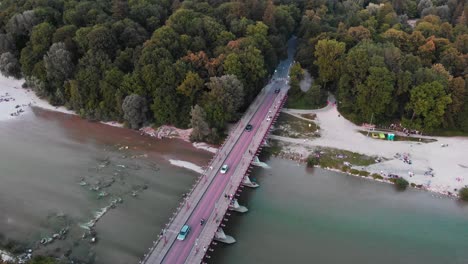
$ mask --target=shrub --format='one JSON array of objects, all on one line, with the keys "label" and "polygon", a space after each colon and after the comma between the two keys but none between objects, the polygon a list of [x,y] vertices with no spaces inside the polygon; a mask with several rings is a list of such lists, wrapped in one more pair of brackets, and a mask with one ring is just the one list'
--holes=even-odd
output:
[{"label": "shrub", "polygon": [[468,201],[468,188],[466,187],[462,188],[459,191],[459,195],[460,199],[464,201]]},{"label": "shrub", "polygon": [[374,173],[370,176],[374,179],[382,179],[384,178],[380,175],[376,173]]},{"label": "shrub", "polygon": [[360,171],[356,169],[352,169],[351,168],[350,173],[354,175],[359,175],[359,173]]},{"label": "shrub", "polygon": [[319,161],[318,163],[318,158],[313,155],[310,155],[307,159],[307,167],[313,167],[317,165],[318,165]]},{"label": "shrub", "polygon": [[395,185],[398,190],[404,190],[408,187],[409,183],[408,181],[403,178],[399,177],[401,178],[396,179],[395,181]]},{"label": "shrub", "polygon": [[365,177],[369,176],[370,173],[366,171],[359,171],[359,175]]}]

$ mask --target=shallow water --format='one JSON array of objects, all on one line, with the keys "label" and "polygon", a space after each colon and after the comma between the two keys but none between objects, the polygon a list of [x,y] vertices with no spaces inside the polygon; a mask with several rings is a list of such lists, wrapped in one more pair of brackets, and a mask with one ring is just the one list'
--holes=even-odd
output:
[{"label": "shallow water", "polygon": [[243,216],[233,212],[227,223],[226,233],[232,235],[238,240],[234,245],[217,245],[208,263],[369,263],[389,264],[393,263],[434,264],[446,263],[457,264],[468,263],[468,206],[447,198],[437,198],[431,193],[414,190],[398,192],[390,185],[318,169],[309,170],[293,162],[274,158],[268,161],[272,169],[255,169],[255,174],[261,188],[242,192],[241,201],[249,208],[249,212]]},{"label": "shallow water", "polygon": [[[69,249],[71,258],[83,261],[93,260],[97,263],[137,263],[177,206],[182,194],[194,183],[197,173],[169,165],[169,159],[183,160],[204,166],[213,154],[195,149],[188,143],[175,140],[159,140],[139,135],[138,132],[88,122],[73,116],[36,110],[35,115],[26,116],[22,119],[0,123],[0,242],[10,239],[21,241],[43,253],[63,254]],[[255,168],[254,174],[261,186],[255,190],[245,190],[239,200],[251,210],[245,215],[231,214],[225,231],[237,239],[237,244],[227,246],[218,244],[208,263],[421,263],[468,263],[468,206],[446,198],[437,198],[430,193],[414,190],[398,192],[390,185],[317,169],[308,170],[294,162],[273,158],[267,161],[271,169]],[[123,202],[107,212],[96,224],[98,243],[90,244],[88,239],[80,239],[85,230],[79,226],[90,221],[98,210],[109,205],[115,198],[122,198]],[[66,226],[71,227],[66,239],[57,241],[47,246],[37,246],[39,240],[56,232]],[[100,191],[105,191],[108,195],[99,199]],[[89,190],[97,185],[103,187],[98,191]]]},{"label": "shallow water", "polygon": [[[136,263],[143,255],[177,206],[182,194],[188,190],[198,174],[182,168],[171,166],[167,160],[172,159],[186,160],[202,166],[210,160],[211,153],[194,149],[190,144],[179,140],[159,140],[141,135],[137,132],[84,121],[75,116],[54,113],[36,109],[35,113],[16,120],[0,123],[0,238],[4,243],[8,238],[18,241],[43,253],[55,252],[57,248],[61,248],[55,254],[60,255],[71,249],[72,258],[83,261],[93,260],[97,263]],[[89,240],[80,238],[87,230],[80,227],[92,219],[98,210],[110,205],[111,201],[119,198],[123,199],[123,203],[116,203],[116,209],[110,209],[95,225],[98,243],[90,245]],[[66,239],[56,241],[45,247],[38,243],[41,238],[49,237],[68,225],[70,229]]]}]

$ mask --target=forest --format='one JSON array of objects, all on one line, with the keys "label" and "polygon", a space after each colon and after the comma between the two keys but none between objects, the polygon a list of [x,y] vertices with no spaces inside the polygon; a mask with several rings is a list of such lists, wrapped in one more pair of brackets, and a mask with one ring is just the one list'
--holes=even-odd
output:
[{"label": "forest", "polygon": [[129,127],[136,128],[149,123],[156,125],[168,124],[183,128],[194,127],[193,140],[205,140],[216,142],[223,134],[227,122],[235,121],[254,98],[280,59],[286,55],[285,44],[297,27],[301,17],[301,11],[295,4],[258,0],[228,1],[114,0],[80,1],[70,0],[2,0],[0,7],[0,69],[3,75],[26,79],[25,86],[33,88],[37,94],[48,99],[54,105],[64,105],[90,120],[110,120],[125,121]]},{"label": "forest", "polygon": [[310,72],[316,81],[311,90],[329,91],[336,95],[340,112],[349,119],[358,124],[372,122],[376,124],[385,125],[401,123],[405,127],[420,130],[426,133],[434,133],[450,135],[461,134],[467,135],[468,129],[468,29],[467,24],[468,1],[460,0],[421,0],[417,1],[403,0],[381,1],[336,1],[316,0],[307,2],[297,33],[302,40],[296,57],[302,67]]},{"label": "forest", "polygon": [[[222,138],[228,123],[237,120],[265,83],[277,64],[286,54],[286,42],[293,34],[298,36],[297,64],[292,68],[290,98],[305,100],[314,105],[321,105],[328,91],[336,95],[340,112],[355,123],[372,122],[379,124],[401,122],[404,126],[429,132],[438,131],[468,132],[468,90],[467,86],[468,42],[467,1],[461,0],[274,0],[173,0],[103,0],[89,1],[67,0],[2,0],[0,7],[0,70],[4,75],[25,79],[25,85],[55,105],[64,105],[90,120],[113,120],[125,122],[128,127],[136,129],[147,124],[168,124],[183,128],[193,127],[192,140],[216,142]],[[314,82],[307,92],[300,91],[298,84],[304,69],[313,76]]]}]

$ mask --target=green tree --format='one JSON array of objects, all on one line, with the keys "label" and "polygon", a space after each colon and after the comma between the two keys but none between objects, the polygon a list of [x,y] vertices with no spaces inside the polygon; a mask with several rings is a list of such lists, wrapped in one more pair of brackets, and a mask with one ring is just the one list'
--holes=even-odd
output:
[{"label": "green tree", "polygon": [[196,105],[192,108],[191,113],[191,120],[190,125],[192,129],[191,136],[190,134],[190,139],[193,141],[204,141],[210,133],[210,129],[208,124],[206,121],[206,114],[202,107],[198,106],[200,105]]},{"label": "green tree", "polygon": [[403,191],[404,190],[409,186],[409,182],[408,181],[401,177],[397,179],[396,179],[395,183],[395,187],[399,190]]},{"label": "green tree", "polygon": [[407,106],[408,110],[412,111],[412,116],[411,120],[406,120],[406,122],[410,127],[414,127],[419,129],[423,128],[427,130],[431,130],[438,127],[442,123],[442,118],[448,105],[452,102],[450,95],[446,94],[443,86],[440,82],[434,81],[435,82],[425,83],[415,87],[411,91],[410,101]]},{"label": "green tree", "polygon": [[122,109],[124,113],[124,118],[127,122],[130,128],[137,129],[141,127],[147,120],[147,115],[148,109],[147,104],[145,98],[142,97],[136,94],[131,94],[125,98],[122,105]]},{"label": "green tree", "polygon": [[193,106],[197,100],[204,86],[204,82],[197,73],[191,72],[192,71],[188,72],[183,82],[177,87],[177,91],[185,96],[190,100],[191,106]]},{"label": "green tree", "polygon": [[21,71],[19,63],[15,56],[11,53],[10,52],[6,52],[0,55],[0,72],[7,77],[21,78]]},{"label": "green tree", "polygon": [[54,104],[64,104],[68,98],[65,98],[64,83],[67,80],[71,77],[74,71],[74,65],[71,57],[71,53],[67,51],[64,43],[59,42],[52,45],[47,53],[44,57],[44,63],[47,74],[47,78],[51,86],[55,87],[54,98]]},{"label": "green tree", "polygon": [[325,39],[319,41],[315,47],[315,51],[314,54],[316,58],[314,64],[319,67],[319,79],[322,84],[326,87],[327,83],[338,80],[340,73],[340,57],[344,54],[345,50],[345,43],[332,40]]},{"label": "green tree", "polygon": [[385,120],[385,117],[392,115],[392,109],[391,104],[393,100],[393,96],[395,79],[394,74],[384,67],[369,67],[369,75],[364,83],[357,85],[357,103],[355,107],[360,110],[361,116],[364,120],[370,119],[373,113],[376,121],[381,121]]},{"label": "green tree", "polygon": [[238,112],[243,103],[244,91],[242,83],[233,75],[225,75],[220,77],[212,77],[207,85],[209,92],[205,94],[204,103],[204,108],[206,112],[206,118],[211,127],[214,127],[220,130],[224,129],[226,122],[233,121],[238,117]]},{"label": "green tree", "polygon": [[459,195],[460,199],[464,201],[468,201],[468,188],[466,187],[464,187],[459,190]]}]

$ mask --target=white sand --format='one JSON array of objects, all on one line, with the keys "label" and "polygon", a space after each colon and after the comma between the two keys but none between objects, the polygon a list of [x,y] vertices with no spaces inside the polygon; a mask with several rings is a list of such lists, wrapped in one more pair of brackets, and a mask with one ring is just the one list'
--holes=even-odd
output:
[{"label": "white sand", "polygon": [[13,262],[14,260],[14,259],[13,255],[12,255],[5,251],[0,250],[0,261],[2,261],[9,262],[9,261]]},{"label": "white sand", "polygon": [[[60,112],[70,114],[74,114],[74,112],[63,107],[55,107],[51,105],[45,100],[41,99],[30,89],[25,89],[21,87],[25,80],[18,80],[11,78],[4,77],[3,75],[0,75],[0,98],[8,98],[11,100],[8,102],[4,101],[0,102],[0,121],[5,120],[9,120],[27,113],[32,111],[31,110],[30,106],[35,106],[46,109]],[[16,116],[11,116],[11,114],[16,112],[21,108],[24,112]],[[17,104],[20,107],[16,108]]]},{"label": "white sand", "polygon": [[185,168],[196,172],[201,174],[204,173],[204,169],[202,167],[190,162],[186,161],[169,159],[169,161],[171,164],[172,165]]},{"label": "white sand", "polygon": [[[389,160],[361,169],[378,173],[382,171],[386,174],[396,174],[405,178],[410,182],[423,185],[429,190],[446,194],[462,187],[468,185],[468,138],[462,137],[447,138],[443,137],[431,137],[438,141],[431,143],[426,143],[403,141],[389,141],[372,139],[357,132],[361,128],[342,117],[338,117],[339,113],[334,105],[330,105],[322,109],[316,110],[303,110],[283,109],[283,111],[295,115],[306,113],[317,113],[316,121],[321,129],[321,137],[314,139],[297,139],[272,136],[283,141],[302,145],[296,150],[300,153],[307,152],[306,146],[318,146],[336,148],[374,156],[381,156]],[[397,153],[409,153],[412,161],[411,165],[393,157]],[[433,168],[435,177],[424,175],[428,168]],[[409,177],[409,172],[413,172],[415,176]],[[448,144],[448,147],[441,147],[441,144]]]},{"label": "white sand", "polygon": [[202,142],[194,142],[193,145],[195,148],[205,150],[212,153],[216,153],[218,150],[218,148],[216,148],[206,143]]}]

